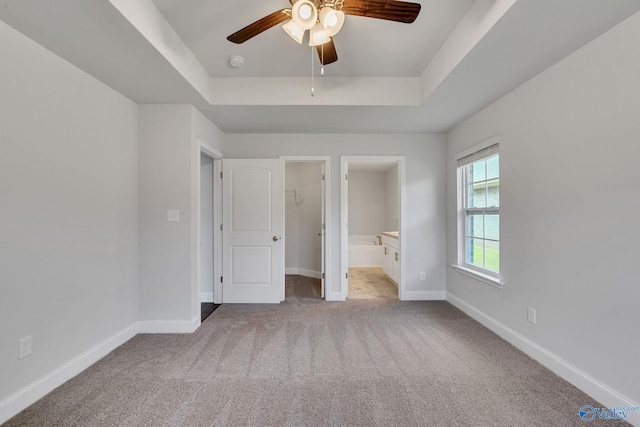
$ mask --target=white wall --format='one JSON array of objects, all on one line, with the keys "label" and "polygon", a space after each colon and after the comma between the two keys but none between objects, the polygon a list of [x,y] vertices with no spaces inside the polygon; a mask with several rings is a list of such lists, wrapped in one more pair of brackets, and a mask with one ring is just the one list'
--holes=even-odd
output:
[{"label": "white wall", "polygon": [[[124,334],[138,319],[137,282],[137,105],[0,22],[0,205],[0,421],[48,386],[63,380],[54,371],[119,334]],[[32,336],[33,355],[18,361],[18,338]],[[63,371],[68,374],[79,364],[77,359]],[[37,386],[24,388],[51,374],[46,381]],[[21,389],[24,393],[4,400]]]},{"label": "white wall", "polygon": [[[333,298],[340,290],[340,215],[341,211],[340,192],[340,155],[406,155],[407,196],[406,201],[407,216],[406,256],[402,257],[406,265],[406,288],[412,297],[430,298],[445,293],[445,206],[444,135],[323,135],[249,134],[244,135],[227,135],[224,150],[227,158],[276,158],[281,155],[298,156],[330,156],[332,165],[331,212],[333,249],[331,253],[332,277],[328,278],[328,297]],[[419,281],[419,271],[426,272],[427,281]]]},{"label": "white wall", "polygon": [[[638,160],[640,156],[640,13],[627,20],[456,127],[447,134],[447,220],[448,263],[456,263],[456,166],[453,155],[492,136],[500,136],[501,180],[501,273],[507,285],[501,290],[485,285],[450,269],[448,273],[448,292],[480,313],[491,318],[635,402],[640,402],[640,341],[638,337],[640,290],[636,265],[639,255],[637,220],[640,204]],[[537,309],[537,325],[527,323],[527,306]],[[583,378],[592,393],[602,388]],[[600,403],[612,405],[618,402],[610,399]],[[612,394],[604,393],[596,398],[603,400]]]},{"label": "white wall", "polygon": [[201,155],[200,194],[200,216],[201,220],[200,229],[200,273],[199,277],[200,285],[201,302],[213,302],[213,285],[214,281],[213,260],[214,253],[213,228],[213,159],[205,155]]},{"label": "white wall", "polygon": [[384,231],[398,231],[399,225],[399,205],[398,182],[398,166],[396,165],[386,172],[385,182],[386,188],[385,224]]},{"label": "white wall", "polygon": [[[203,141],[216,149],[220,148],[222,133],[190,105],[140,105],[139,151],[139,214],[140,320],[146,324],[144,331],[190,331],[199,325],[199,286],[197,282],[197,183],[200,177],[197,172],[200,159],[199,141]],[[180,222],[166,222],[167,209],[178,209],[180,213]]]},{"label": "white wall", "polygon": [[386,224],[386,173],[382,171],[360,171],[350,170],[348,184],[348,231],[349,235],[379,235],[385,230]]}]

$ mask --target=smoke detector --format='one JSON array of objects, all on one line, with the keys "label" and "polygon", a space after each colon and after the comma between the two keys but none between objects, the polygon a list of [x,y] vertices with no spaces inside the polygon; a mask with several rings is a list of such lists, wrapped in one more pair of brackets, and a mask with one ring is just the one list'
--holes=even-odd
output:
[{"label": "smoke detector", "polygon": [[241,68],[245,65],[245,61],[244,57],[238,55],[234,55],[229,58],[229,65],[233,68]]}]

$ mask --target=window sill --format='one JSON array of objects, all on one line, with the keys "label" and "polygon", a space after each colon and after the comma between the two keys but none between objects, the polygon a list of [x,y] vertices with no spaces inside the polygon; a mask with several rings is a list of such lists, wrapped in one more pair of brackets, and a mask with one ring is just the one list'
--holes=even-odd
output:
[{"label": "window sill", "polygon": [[495,287],[501,289],[504,287],[505,283],[500,278],[494,277],[490,275],[458,265],[452,264],[451,266],[456,270],[461,273],[484,283]]}]

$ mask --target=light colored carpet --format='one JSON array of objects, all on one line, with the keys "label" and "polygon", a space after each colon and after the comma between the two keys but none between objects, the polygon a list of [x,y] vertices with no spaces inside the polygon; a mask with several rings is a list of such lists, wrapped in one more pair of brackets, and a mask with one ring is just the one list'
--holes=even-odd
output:
[{"label": "light colored carpet", "polygon": [[[278,305],[221,305],[193,335],[139,335],[8,422],[7,426],[419,426],[583,426],[577,411],[584,404],[600,405],[535,362],[446,302],[401,302],[397,300],[353,300],[329,303],[315,297],[318,281],[296,277],[287,277],[287,301]],[[596,421],[588,425],[614,425]]]},{"label": "light colored carpet", "polygon": [[382,269],[378,267],[349,267],[348,272],[349,276],[348,283],[348,299],[398,299],[398,289],[387,277]]}]

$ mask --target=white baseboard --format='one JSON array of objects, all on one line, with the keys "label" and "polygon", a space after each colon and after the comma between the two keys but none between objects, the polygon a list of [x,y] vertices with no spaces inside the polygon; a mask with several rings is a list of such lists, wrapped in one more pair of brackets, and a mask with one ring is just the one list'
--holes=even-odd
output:
[{"label": "white baseboard", "polygon": [[[447,293],[446,300],[517,348],[553,372],[608,408],[621,407],[640,407],[640,404],[621,394],[544,348],[482,312],[454,295]],[[626,421],[636,426],[640,426],[640,412],[629,413]],[[577,417],[578,408],[575,408]]]},{"label": "white baseboard", "polygon": [[301,268],[297,270],[300,272],[297,274],[307,277],[309,277],[317,279],[321,279],[321,272],[304,269]]},{"label": "white baseboard", "polygon": [[203,292],[202,294],[201,292],[200,299],[201,303],[213,303],[214,301],[214,296],[213,292]]},{"label": "white baseboard", "polygon": [[112,351],[132,338],[138,333],[138,324],[136,323],[76,357],[29,385],[0,402],[0,424],[5,422],[50,392],[89,367]]},{"label": "white baseboard", "polygon": [[286,268],[285,270],[285,274],[288,275],[300,275],[317,279],[321,279],[321,272],[300,268]]},{"label": "white baseboard", "polygon": [[446,299],[446,291],[404,291],[402,297],[402,301],[437,301]]},{"label": "white baseboard", "polygon": [[150,321],[138,322],[138,333],[155,333],[159,334],[170,333],[192,333],[200,326],[201,322],[199,314],[190,321]]}]

